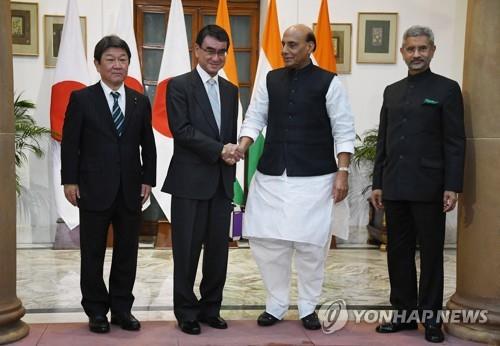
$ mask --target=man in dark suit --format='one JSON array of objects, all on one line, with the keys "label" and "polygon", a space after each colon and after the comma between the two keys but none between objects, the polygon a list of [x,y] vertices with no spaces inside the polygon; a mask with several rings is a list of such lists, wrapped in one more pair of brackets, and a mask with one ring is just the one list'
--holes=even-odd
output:
[{"label": "man in dark suit", "polygon": [[[128,44],[117,36],[106,36],[97,43],[94,53],[94,62],[102,80],[96,84],[72,93],[66,113],[61,146],[62,180],[66,197],[70,203],[79,207],[80,224],[81,272],[82,305],[89,318],[89,327],[92,332],[103,333],[110,331],[106,314],[111,309],[111,323],[116,324],[127,330],[140,330],[140,322],[130,313],[134,298],[132,293],[136,272],[139,232],[141,224],[141,206],[148,198],[156,179],[156,152],[151,123],[151,108],[147,97],[124,86],[131,55]],[[113,254],[108,293],[103,278],[103,266],[108,228],[112,223],[114,236]]]},{"label": "man in dark suit", "polygon": [[[372,203],[377,208],[385,208],[388,237],[387,254],[391,291],[390,300],[395,310],[391,322],[382,324],[376,328],[378,333],[390,333],[408,329],[417,329],[417,319],[425,325],[425,339],[431,342],[441,342],[445,339],[441,329],[440,313],[443,296],[443,255],[446,213],[454,209],[457,201],[457,194],[462,191],[465,148],[465,140],[462,97],[459,85],[454,81],[431,72],[429,66],[435,51],[434,36],[430,28],[412,25],[404,34],[400,52],[409,69],[408,77],[386,87],[381,112],[373,180]],[[415,251],[417,239],[420,251],[420,279],[418,291],[415,261]]]},{"label": "man in dark suit", "polygon": [[[206,323],[213,328],[225,329],[228,325],[220,316],[223,289],[226,277],[228,248],[228,238],[235,169],[233,165],[238,158],[235,154],[236,140],[238,105],[238,88],[217,74],[223,68],[229,44],[229,36],[220,26],[208,25],[198,33],[194,49],[198,64],[193,71],[173,78],[169,83],[167,94],[168,121],[174,140],[174,152],[162,191],[172,194],[171,218],[174,267],[174,312],[182,331],[189,334],[199,334],[201,330],[198,322]],[[193,288],[202,244],[204,249],[203,262],[203,276],[200,286],[201,299],[196,298]]]}]

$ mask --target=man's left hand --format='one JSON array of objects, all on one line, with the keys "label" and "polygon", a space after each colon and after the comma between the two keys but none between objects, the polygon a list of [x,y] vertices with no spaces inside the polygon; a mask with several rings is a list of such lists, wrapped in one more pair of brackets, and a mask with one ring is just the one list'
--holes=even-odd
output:
[{"label": "man's left hand", "polygon": [[342,201],[347,196],[348,190],[348,172],[342,171],[337,171],[336,176],[334,181],[332,195],[335,203],[338,203]]},{"label": "man's left hand", "polygon": [[443,195],[443,212],[447,212],[451,211],[455,208],[457,200],[458,200],[458,195],[456,192],[450,191],[445,191]]},{"label": "man's left hand", "polygon": [[146,202],[150,195],[152,187],[150,185],[142,184],[141,189],[142,204],[144,204]]}]

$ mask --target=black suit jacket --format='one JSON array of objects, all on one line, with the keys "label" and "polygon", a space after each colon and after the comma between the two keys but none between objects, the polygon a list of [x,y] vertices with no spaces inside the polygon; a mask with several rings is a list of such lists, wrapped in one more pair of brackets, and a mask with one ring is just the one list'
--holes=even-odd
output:
[{"label": "black suit jacket", "polygon": [[168,84],[167,97],[167,109],[169,126],[174,138],[174,152],[162,190],[177,197],[204,200],[209,199],[215,194],[221,175],[227,198],[233,199],[233,184],[235,177],[235,166],[228,166],[219,157],[225,143],[236,143],[238,106],[238,90],[236,86],[219,76],[219,90],[221,102],[221,131],[219,132],[205,88],[198,72],[194,69],[190,72],[173,78]]},{"label": "black suit jacket", "polygon": [[104,210],[110,207],[115,199],[121,185],[127,207],[133,210],[141,209],[141,184],[155,186],[156,178],[156,149],[151,124],[151,107],[147,97],[131,89],[125,87],[126,98],[124,131],[121,137],[117,133],[105,95],[100,82],[72,93],[66,112],[61,145],[61,170],[62,184],[79,184],[80,194],[79,207],[90,210]]},{"label": "black suit jacket", "polygon": [[462,192],[465,149],[465,138],[462,94],[459,85],[454,81],[428,71],[408,77],[385,88],[383,105],[381,110],[376,157],[373,178],[373,189],[382,189],[384,199],[391,200],[424,201],[441,201],[445,190]]}]

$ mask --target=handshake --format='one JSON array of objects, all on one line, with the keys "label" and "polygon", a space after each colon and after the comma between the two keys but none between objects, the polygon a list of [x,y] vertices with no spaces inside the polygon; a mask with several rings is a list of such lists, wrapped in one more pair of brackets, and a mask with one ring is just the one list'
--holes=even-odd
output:
[{"label": "handshake", "polygon": [[229,144],[225,144],[221,153],[221,157],[227,165],[233,165],[237,162],[244,158],[246,149],[242,146],[237,144],[227,143]]}]

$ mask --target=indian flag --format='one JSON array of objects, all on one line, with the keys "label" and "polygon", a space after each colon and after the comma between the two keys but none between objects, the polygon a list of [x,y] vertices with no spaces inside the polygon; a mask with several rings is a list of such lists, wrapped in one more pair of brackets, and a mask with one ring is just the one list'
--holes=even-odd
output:
[{"label": "indian flag", "polygon": [[[279,25],[275,0],[270,0],[264,29],[262,37],[262,43],[259,55],[259,60],[251,99],[251,103],[256,96],[256,92],[261,85],[265,85],[268,72],[274,69],[284,67],[284,63],[281,54],[281,36],[279,30]],[[257,168],[258,162],[262,154],[264,146],[264,130],[254,143],[249,147],[248,158],[247,185],[248,187]]]},{"label": "indian flag", "polygon": [[318,17],[318,20],[315,33],[317,45],[316,49],[313,55],[317,63],[317,65],[324,69],[332,72],[336,72],[336,60],[333,48],[331,30],[329,17],[328,2],[327,0],[322,0]]},{"label": "indian flag", "polygon": [[[239,85],[235,56],[232,43],[233,42],[232,37],[228,9],[227,4],[227,0],[219,0],[218,8],[216,18],[216,24],[224,29],[228,33],[231,44],[230,45],[223,70],[220,72],[221,76],[225,78],[238,87]],[[236,179],[234,183],[234,195],[233,202],[238,205],[242,205],[244,202],[244,194],[243,190],[244,184],[244,162],[242,160],[236,164]],[[237,131],[238,133],[242,123],[242,107],[241,102],[239,102],[237,124]]]}]

